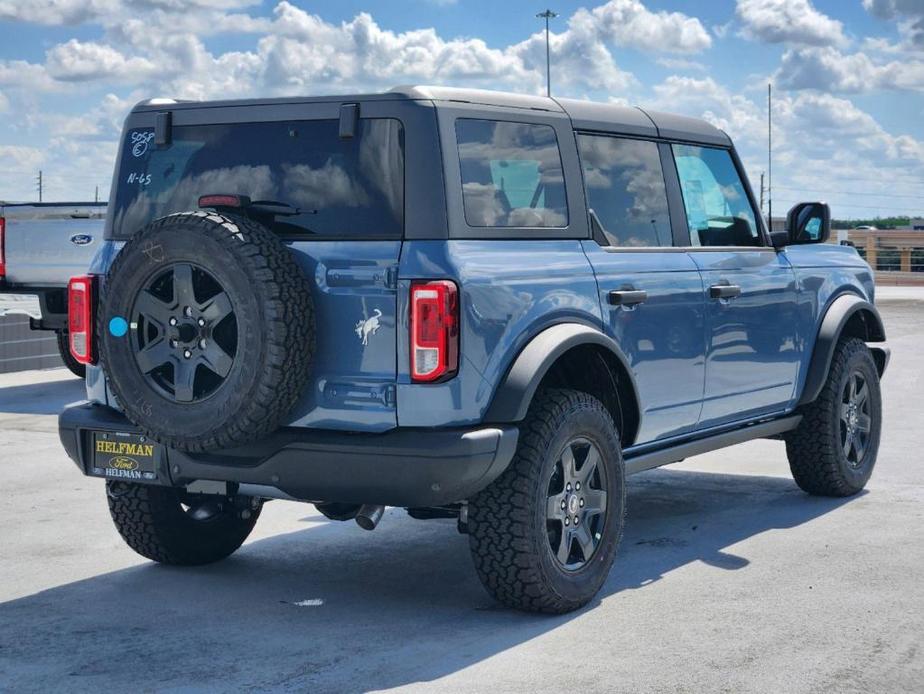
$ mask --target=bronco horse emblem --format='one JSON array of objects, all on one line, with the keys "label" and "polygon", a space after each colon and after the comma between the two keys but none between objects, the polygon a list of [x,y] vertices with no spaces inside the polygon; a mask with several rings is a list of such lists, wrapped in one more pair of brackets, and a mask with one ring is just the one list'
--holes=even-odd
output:
[{"label": "bronco horse emblem", "polygon": [[378,330],[380,326],[379,318],[383,315],[381,311],[376,308],[372,317],[358,321],[355,327],[355,331],[357,335],[361,340],[363,346],[368,345],[368,340],[369,336],[374,335]]}]

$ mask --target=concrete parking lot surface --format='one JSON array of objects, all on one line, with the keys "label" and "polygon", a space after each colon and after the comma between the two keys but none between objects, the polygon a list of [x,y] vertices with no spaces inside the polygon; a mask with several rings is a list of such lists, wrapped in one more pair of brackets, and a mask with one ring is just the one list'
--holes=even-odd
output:
[{"label": "concrete parking lot surface", "polygon": [[882,292],[879,297],[894,356],[884,384],[885,428],[878,466],[866,493],[844,500],[811,498],[799,491],[789,476],[782,442],[757,441],[630,478],[627,531],[614,568],[599,598],[578,613],[561,617],[534,616],[500,609],[482,590],[469,560],[467,542],[451,521],[415,521],[393,508],[373,534],[350,523],[328,522],[309,505],[270,502],[248,543],[228,561],[204,568],[174,569],[143,561],[122,543],[108,518],[102,482],[81,477],[57,442],[56,414],[64,404],[82,398],[82,384],[63,370],[0,375],[0,691],[288,690],[322,692],[404,689],[413,691],[838,692],[924,691],[924,418],[921,404],[924,391],[924,304],[915,292]]}]

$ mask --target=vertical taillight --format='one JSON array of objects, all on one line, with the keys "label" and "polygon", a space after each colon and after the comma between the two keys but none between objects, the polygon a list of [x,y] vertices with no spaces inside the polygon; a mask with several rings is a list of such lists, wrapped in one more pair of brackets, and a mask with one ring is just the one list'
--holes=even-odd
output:
[{"label": "vertical taillight", "polygon": [[78,276],[70,279],[68,286],[68,322],[69,344],[71,354],[76,361],[83,364],[89,364],[94,363],[93,317],[94,293],[94,276]]},{"label": "vertical taillight", "polygon": [[0,280],[5,279],[5,218],[0,215]]},{"label": "vertical taillight", "polygon": [[448,378],[455,374],[458,368],[459,342],[459,312],[458,289],[454,282],[446,280],[413,281],[410,290],[410,355],[411,379],[415,382],[432,382]]}]

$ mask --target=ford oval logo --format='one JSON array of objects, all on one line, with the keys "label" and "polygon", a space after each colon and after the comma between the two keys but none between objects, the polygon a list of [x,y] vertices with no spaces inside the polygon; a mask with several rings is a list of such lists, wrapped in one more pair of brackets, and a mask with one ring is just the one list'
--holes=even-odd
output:
[{"label": "ford oval logo", "polygon": [[85,234],[76,234],[70,237],[70,241],[74,244],[79,246],[88,245],[93,241],[93,237],[89,235]]}]

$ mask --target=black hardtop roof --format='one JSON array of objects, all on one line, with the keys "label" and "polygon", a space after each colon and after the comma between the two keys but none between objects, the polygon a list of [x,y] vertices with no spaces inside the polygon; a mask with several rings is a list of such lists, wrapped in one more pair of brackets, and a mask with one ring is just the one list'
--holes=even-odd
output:
[{"label": "black hardtop roof", "polygon": [[400,86],[384,93],[333,95],[309,97],[289,97],[202,101],[185,101],[169,99],[152,99],[140,102],[132,110],[136,112],[245,106],[375,101],[428,101],[439,107],[441,102],[466,103],[494,107],[563,113],[570,117],[575,129],[608,132],[649,137],[656,137],[723,146],[728,146],[732,143],[725,133],[704,120],[611,103],[605,103],[489,90],[431,86]]}]

